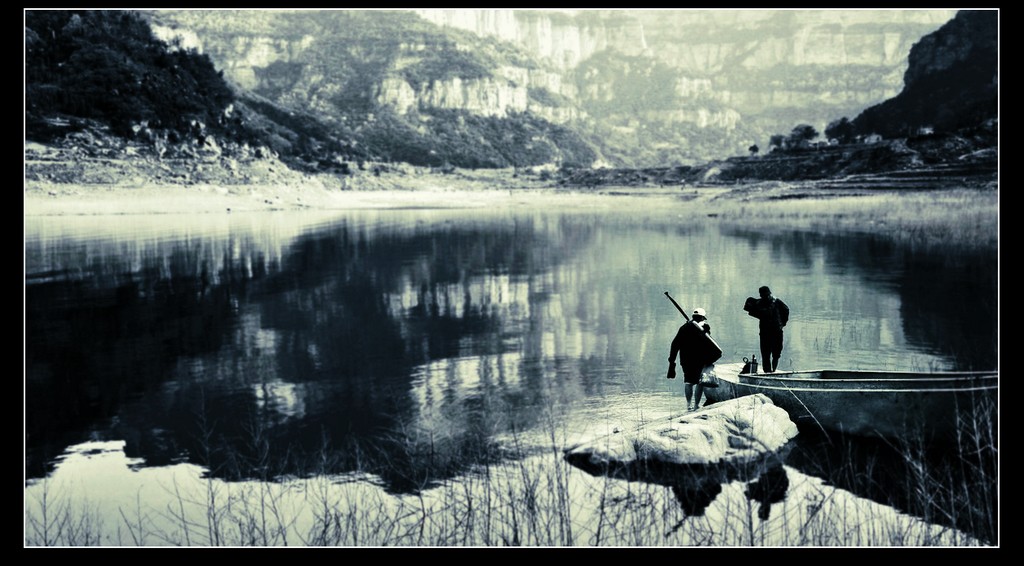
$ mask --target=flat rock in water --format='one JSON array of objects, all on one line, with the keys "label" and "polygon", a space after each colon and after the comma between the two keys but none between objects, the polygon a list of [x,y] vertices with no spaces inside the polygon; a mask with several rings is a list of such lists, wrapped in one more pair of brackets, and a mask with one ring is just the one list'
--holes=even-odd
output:
[{"label": "flat rock in water", "polygon": [[604,475],[674,485],[681,473],[707,472],[713,469],[729,477],[737,475],[736,471],[752,465],[760,465],[774,456],[779,456],[798,432],[786,411],[774,405],[769,398],[760,393],[717,403],[697,411],[661,422],[646,424],[632,431],[624,431],[580,442],[565,449],[564,457],[569,463],[594,475]]}]

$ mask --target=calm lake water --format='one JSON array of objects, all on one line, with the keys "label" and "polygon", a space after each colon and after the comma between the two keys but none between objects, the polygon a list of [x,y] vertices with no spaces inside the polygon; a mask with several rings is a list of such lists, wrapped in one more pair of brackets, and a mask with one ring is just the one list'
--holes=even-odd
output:
[{"label": "calm lake water", "polygon": [[418,210],[87,217],[30,217],[25,220],[25,387],[26,478],[44,478],[70,447],[97,441],[119,441],[139,469],[193,463],[226,480],[362,472],[391,493],[411,493],[508,455],[510,445],[549,451],[551,440],[542,433],[554,422],[567,427],[639,414],[668,415],[685,411],[681,380],[665,380],[669,343],[683,318],[663,294],[667,291],[688,311],[703,306],[727,362],[759,354],[757,321],[742,311],[744,299],[766,284],[792,308],[780,369],[844,368],[915,370],[991,369],[997,367],[997,250],[961,256],[910,250],[869,235],[830,235],[785,228],[763,231],[649,206],[619,210]]}]

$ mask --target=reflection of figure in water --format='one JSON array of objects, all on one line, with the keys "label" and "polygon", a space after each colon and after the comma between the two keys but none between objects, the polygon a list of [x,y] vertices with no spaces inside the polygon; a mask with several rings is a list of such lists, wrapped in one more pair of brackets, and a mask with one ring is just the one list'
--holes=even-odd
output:
[{"label": "reflection of figure in water", "polygon": [[707,508],[722,491],[722,480],[715,474],[709,474],[703,477],[694,476],[692,481],[682,482],[672,486],[672,490],[682,509],[687,516],[702,516]]},{"label": "reflection of figure in water", "polygon": [[758,513],[760,519],[767,520],[770,514],[771,504],[776,503],[783,500],[788,489],[789,485],[788,477],[784,467],[780,464],[772,467],[762,473],[757,480],[747,485],[746,494],[749,499],[760,502]]},{"label": "reflection of figure in water", "polygon": [[698,307],[693,313],[690,320],[681,326],[671,343],[669,362],[668,378],[675,378],[675,358],[678,353],[685,383],[684,388],[688,411],[695,410],[700,404],[703,393],[703,388],[699,383],[703,369],[708,363],[705,349],[702,349],[702,334],[711,335],[711,330],[704,309]]},{"label": "reflection of figure in water", "polygon": [[759,290],[760,299],[756,299],[752,297],[746,299],[743,309],[751,316],[759,319],[760,347],[764,371],[768,373],[774,372],[777,368],[783,347],[783,329],[788,322],[790,311],[788,306],[781,300],[773,296],[768,286],[761,286]]}]

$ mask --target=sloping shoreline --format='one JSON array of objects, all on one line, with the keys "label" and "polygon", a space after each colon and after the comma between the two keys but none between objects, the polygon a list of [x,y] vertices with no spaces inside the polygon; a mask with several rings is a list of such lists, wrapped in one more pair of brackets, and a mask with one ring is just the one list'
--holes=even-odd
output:
[{"label": "sloping shoreline", "polygon": [[[693,211],[703,205],[709,215],[754,202],[791,204],[779,214],[829,214],[806,210],[807,203],[872,197],[866,201],[926,192],[971,190],[980,193],[979,202],[997,201],[998,157],[995,151],[979,160],[958,159],[956,163],[935,163],[900,169],[814,178],[771,180],[774,169],[797,158],[793,156],[732,159],[695,168],[558,170],[533,168],[494,170],[429,169],[402,164],[362,164],[345,175],[297,172],[274,157],[231,157],[219,154],[160,159],[138,148],[98,142],[90,146],[49,146],[31,142],[25,145],[24,216],[139,214],[185,214],[239,211],[420,207],[435,208],[463,208],[505,206],[621,207],[630,199],[663,199],[668,203],[686,204]],[[821,157],[816,154],[806,158],[811,165]]]}]

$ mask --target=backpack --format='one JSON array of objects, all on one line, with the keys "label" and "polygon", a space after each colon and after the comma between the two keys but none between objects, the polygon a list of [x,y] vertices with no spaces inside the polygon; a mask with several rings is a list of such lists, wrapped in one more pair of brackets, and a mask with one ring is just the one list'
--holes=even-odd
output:
[{"label": "backpack", "polygon": [[774,298],[774,303],[778,316],[780,324],[783,327],[788,323],[790,311],[788,306],[784,302],[777,298]]}]

